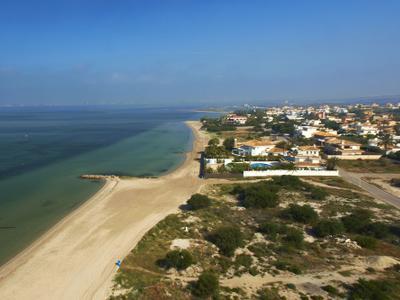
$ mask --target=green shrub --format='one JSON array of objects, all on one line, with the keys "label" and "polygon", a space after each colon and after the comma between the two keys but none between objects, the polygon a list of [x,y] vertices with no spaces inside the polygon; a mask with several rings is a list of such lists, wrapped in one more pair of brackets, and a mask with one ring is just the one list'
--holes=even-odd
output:
[{"label": "green shrub", "polygon": [[339,293],[338,289],[330,285],[324,285],[326,286],[322,286],[321,289],[327,292],[329,295],[334,296],[339,295]]},{"label": "green shrub", "polygon": [[300,274],[302,273],[301,269],[297,266],[284,261],[279,261],[279,260],[274,263],[274,265],[275,267],[280,270],[285,270],[291,272],[295,274]]},{"label": "green shrub", "polygon": [[370,211],[362,209],[358,209],[351,214],[342,218],[342,221],[345,227],[348,232],[360,232],[362,229],[364,227],[370,223],[372,215]]},{"label": "green shrub", "polygon": [[377,222],[375,223],[371,223],[364,226],[360,231],[360,233],[380,239],[386,238],[389,234],[389,226],[383,223]]},{"label": "green shrub", "polygon": [[217,229],[209,236],[209,240],[216,245],[219,249],[221,253],[227,256],[232,256],[237,248],[243,245],[244,240],[243,235],[239,228],[234,226],[225,226]]},{"label": "green shrub", "polygon": [[262,185],[256,188],[255,187],[246,188],[243,193],[243,198],[242,203],[244,207],[249,208],[270,208],[278,206],[278,195],[274,192],[269,189],[267,185]]},{"label": "green shrub", "polygon": [[273,180],[274,184],[284,187],[288,189],[295,189],[300,187],[304,185],[304,183],[296,176],[286,175],[285,175],[278,177],[274,177]]},{"label": "green shrub", "polygon": [[299,230],[294,228],[288,228],[287,232],[283,239],[286,244],[293,247],[298,248],[302,248],[304,241],[304,237],[303,233]]},{"label": "green shrub", "polygon": [[329,235],[335,235],[340,234],[344,232],[344,227],[341,221],[339,220],[320,220],[313,228],[314,234],[318,237],[325,237]]},{"label": "green shrub", "polygon": [[211,199],[208,197],[204,195],[199,194],[195,194],[191,196],[191,197],[187,202],[187,203],[190,207],[191,210],[196,210],[208,207],[211,205]]},{"label": "green shrub", "polygon": [[251,169],[249,163],[245,163],[244,162],[240,163],[230,163],[227,165],[227,169],[228,169],[230,173],[243,173],[243,171],[247,171]]},{"label": "green shrub", "polygon": [[215,138],[211,138],[208,142],[208,146],[218,146],[220,142],[218,138],[214,137]]},{"label": "green shrub", "polygon": [[398,294],[399,290],[394,283],[384,280],[371,280],[359,279],[358,282],[353,285],[350,289],[348,298],[351,300],[383,300],[398,299]]},{"label": "green shrub", "polygon": [[166,267],[169,268],[174,268],[178,270],[183,270],[185,269],[194,263],[193,258],[189,251],[183,249],[181,250],[175,250],[168,252],[165,258],[164,262]]},{"label": "green shrub", "polygon": [[296,290],[296,285],[292,283],[287,283],[286,286],[288,289]]},{"label": "green shrub", "polygon": [[315,187],[311,188],[310,198],[316,200],[323,200],[330,194],[327,192],[323,189]]},{"label": "green shrub", "polygon": [[249,268],[251,266],[252,262],[253,261],[251,255],[241,254],[237,256],[235,260],[235,263],[246,268]]},{"label": "green shrub", "polygon": [[296,204],[290,204],[288,208],[282,211],[281,216],[281,217],[298,222],[306,224],[309,224],[314,222],[318,220],[318,215],[316,211],[310,206],[309,205],[305,205],[301,206]]},{"label": "green shrub", "polygon": [[374,238],[367,236],[359,236],[355,238],[355,240],[359,246],[363,247],[364,248],[371,249],[375,249],[377,244],[377,240]]},{"label": "green shrub", "polygon": [[217,275],[212,272],[208,271],[204,271],[199,277],[197,281],[193,286],[192,291],[193,295],[194,295],[201,298],[207,298],[212,296],[216,296],[219,286],[219,281]]},{"label": "green shrub", "polygon": [[275,240],[277,236],[277,234],[281,234],[286,232],[287,231],[287,227],[288,226],[270,222],[263,222],[259,227],[259,231],[262,233],[266,234],[268,238],[272,239],[270,240]]},{"label": "green shrub", "polygon": [[[390,182],[391,185],[396,187],[400,187],[400,179],[396,178],[392,178]],[[399,154],[400,156],[400,152],[399,150]]]},{"label": "green shrub", "polygon": [[266,288],[257,291],[257,295],[259,300],[278,300],[285,299],[281,297],[278,292],[275,288],[270,289]]}]

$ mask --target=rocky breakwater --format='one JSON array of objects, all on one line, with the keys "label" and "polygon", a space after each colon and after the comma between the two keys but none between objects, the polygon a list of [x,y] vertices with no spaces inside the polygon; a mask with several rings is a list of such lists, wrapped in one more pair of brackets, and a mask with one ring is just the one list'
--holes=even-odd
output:
[{"label": "rocky breakwater", "polygon": [[119,180],[119,177],[115,175],[100,175],[88,174],[84,174],[80,176],[81,179],[94,180]]}]

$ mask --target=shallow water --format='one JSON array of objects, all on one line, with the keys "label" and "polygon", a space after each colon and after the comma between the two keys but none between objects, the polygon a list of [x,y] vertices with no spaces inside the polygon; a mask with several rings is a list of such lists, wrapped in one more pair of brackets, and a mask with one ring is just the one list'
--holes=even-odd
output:
[{"label": "shallow water", "polygon": [[79,108],[0,108],[0,264],[5,262],[25,247],[52,225],[95,193],[101,186],[101,182],[92,182],[79,179],[80,174],[112,174],[132,176],[156,176],[176,168],[184,158],[183,154],[191,148],[191,131],[184,125],[183,120],[196,119],[204,115],[183,110],[87,107]]}]

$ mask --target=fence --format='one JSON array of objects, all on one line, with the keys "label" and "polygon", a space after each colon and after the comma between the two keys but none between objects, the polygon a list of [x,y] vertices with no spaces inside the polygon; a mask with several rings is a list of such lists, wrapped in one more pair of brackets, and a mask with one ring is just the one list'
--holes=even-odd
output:
[{"label": "fence", "polygon": [[299,176],[339,176],[339,172],[336,170],[266,170],[264,171],[244,171],[243,173],[243,177],[259,177],[280,176],[284,175]]},{"label": "fence", "polygon": [[382,155],[326,155],[327,159],[334,158],[336,158],[342,160],[376,160],[380,159]]}]

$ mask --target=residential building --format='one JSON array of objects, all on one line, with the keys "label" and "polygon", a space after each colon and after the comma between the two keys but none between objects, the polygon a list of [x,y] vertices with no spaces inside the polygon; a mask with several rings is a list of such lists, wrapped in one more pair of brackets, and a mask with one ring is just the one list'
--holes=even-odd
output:
[{"label": "residential building", "polygon": [[241,143],[238,143],[236,148],[234,148],[232,152],[234,155],[245,156],[268,156],[270,150],[276,147],[274,146],[280,141],[262,140],[252,140]]}]

